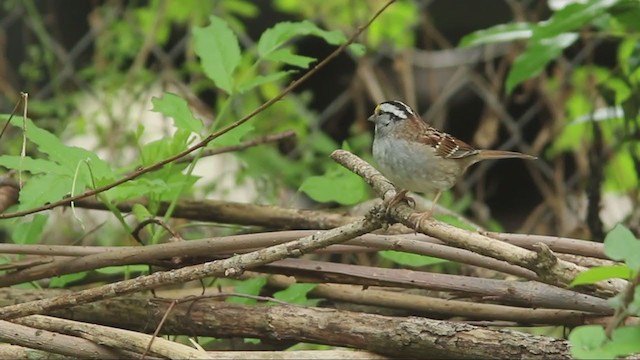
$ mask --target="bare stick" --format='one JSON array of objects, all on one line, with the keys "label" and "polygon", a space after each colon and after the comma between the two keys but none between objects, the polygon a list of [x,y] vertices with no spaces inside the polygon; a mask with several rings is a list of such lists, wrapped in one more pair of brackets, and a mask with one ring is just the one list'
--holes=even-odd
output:
[{"label": "bare stick", "polygon": [[[57,318],[48,316],[36,315],[13,321],[23,325],[35,328],[49,331],[62,332],[71,335],[80,337],[112,348],[125,350],[137,353],[144,353],[145,349],[150,342],[153,336],[147,334],[105,326]],[[150,353],[154,356],[159,356],[174,359],[209,359],[210,357],[204,352],[189,347],[185,345],[160,338],[155,338],[150,348]]]}]

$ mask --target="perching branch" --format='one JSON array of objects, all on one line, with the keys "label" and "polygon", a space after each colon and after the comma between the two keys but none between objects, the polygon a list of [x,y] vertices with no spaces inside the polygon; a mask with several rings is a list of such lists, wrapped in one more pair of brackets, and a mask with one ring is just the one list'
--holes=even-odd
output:
[{"label": "perching branch", "polygon": [[[532,251],[493,239],[476,232],[472,232],[451,226],[431,218],[419,223],[414,210],[405,203],[401,203],[388,210],[392,219],[418,231],[439,239],[452,246],[461,248],[529,269],[535,272],[543,282],[562,287],[567,287],[575,277],[579,273],[587,269],[569,262],[559,259],[553,255],[547,246],[543,244],[538,244],[539,251]],[[395,188],[387,179],[369,164],[358,157],[344,150],[336,150],[330,156],[341,165],[362,177],[382,199],[389,199],[396,194]],[[624,289],[626,281],[614,279],[599,282],[593,286],[598,295],[604,297],[611,297]]]}]

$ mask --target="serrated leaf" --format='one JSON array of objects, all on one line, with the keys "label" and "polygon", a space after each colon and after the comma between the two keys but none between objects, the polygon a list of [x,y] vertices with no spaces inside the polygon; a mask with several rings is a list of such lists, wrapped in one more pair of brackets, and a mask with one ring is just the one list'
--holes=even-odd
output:
[{"label": "serrated leaf", "polygon": [[[24,210],[60,200],[66,195],[70,195],[73,183],[72,178],[68,177],[61,177],[57,175],[38,175],[30,178],[24,185],[20,192],[18,210]],[[81,183],[76,183],[76,190],[85,189],[85,184]]]},{"label": "serrated leaf", "polygon": [[538,39],[554,37],[567,32],[577,30],[595,18],[605,13],[611,7],[618,3],[620,0],[590,0],[583,3],[573,3],[559,10],[553,14],[549,20],[541,23],[534,30],[533,39]]},{"label": "serrated leaf", "polygon": [[516,23],[503,24],[497,25],[489,28],[476,31],[463,37],[458,46],[463,47],[475,46],[483,44],[511,41],[517,40],[528,39],[532,36],[534,25],[529,23],[515,22]]},{"label": "serrated leaf", "polygon": [[28,172],[32,174],[49,174],[64,175],[68,173],[66,169],[54,162],[42,159],[34,159],[28,156],[24,157],[13,155],[2,155],[0,158],[0,165],[9,169],[14,169]]},{"label": "serrated leaf", "polygon": [[174,94],[167,92],[160,98],[152,97],[153,111],[158,112],[164,115],[164,116],[172,118],[176,127],[187,131],[199,134],[203,128],[203,122],[194,116],[186,101],[182,98]]},{"label": "serrated leaf", "polygon": [[419,267],[447,262],[449,261],[447,260],[423,255],[404,252],[389,250],[384,251],[379,251],[378,254],[382,257],[386,259],[390,260],[398,264],[408,266],[415,267]]},{"label": "serrated leaf", "polygon": [[611,266],[603,266],[591,268],[578,274],[570,284],[570,287],[587,284],[593,284],[599,281],[614,278],[630,279],[632,273],[631,269],[625,265],[613,265]]},{"label": "serrated leaf", "polygon": [[552,38],[547,38],[536,41],[532,40],[526,50],[516,58],[508,75],[506,82],[506,90],[509,94],[518,84],[525,80],[537,76],[551,60],[556,58],[561,54],[564,49],[574,43],[578,38],[577,33],[564,33]]},{"label": "serrated leaf", "polygon": [[292,304],[305,305],[309,305],[313,306],[322,300],[316,299],[308,299],[307,294],[315,288],[317,287],[317,284],[296,283],[290,285],[287,289],[279,291],[273,294],[273,298]]},{"label": "serrated leaf", "polygon": [[238,86],[238,92],[243,93],[261,85],[279,80],[294,72],[292,71],[280,71],[278,72],[266,75],[257,75],[253,77],[247,81],[243,83]]},{"label": "serrated leaf", "polygon": [[[105,161],[101,159],[94,153],[85,149],[73,146],[68,146],[63,143],[53,134],[43,129],[39,128],[28,118],[26,121],[26,137],[38,147],[38,150],[48,155],[50,160],[59,164],[65,169],[65,174],[72,177],[76,176],[76,171],[79,170],[79,175],[86,184],[92,184],[91,174],[99,182],[104,182],[114,180],[115,176],[109,164]],[[11,120],[12,125],[22,129],[22,117],[15,117]],[[87,163],[91,165],[91,172],[88,171]]]},{"label": "serrated leaf", "polygon": [[640,271],[640,240],[636,239],[632,232],[627,228],[619,223],[606,235],[604,243],[604,251],[607,256],[613,260],[624,261],[631,270],[636,273]]},{"label": "serrated leaf", "polygon": [[200,58],[203,69],[206,75],[220,88],[230,94],[234,92],[234,81],[233,74],[241,59],[240,48],[237,37],[229,27],[225,21],[218,17],[212,15],[210,18],[210,25],[201,29],[197,27],[193,29],[194,43],[194,50]]},{"label": "serrated leaf", "polygon": [[[266,283],[267,281],[266,277],[258,277],[240,281],[234,288],[234,292],[243,294],[252,295],[258,295]],[[226,302],[236,304],[251,305],[256,303],[256,300],[248,298],[242,297],[236,297],[232,296],[227,298]]]}]

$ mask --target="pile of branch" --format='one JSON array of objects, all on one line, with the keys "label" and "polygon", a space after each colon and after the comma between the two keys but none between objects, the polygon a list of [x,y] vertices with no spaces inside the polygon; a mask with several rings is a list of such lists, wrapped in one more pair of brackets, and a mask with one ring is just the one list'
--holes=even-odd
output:
[{"label": "pile of branch", "polygon": [[[569,358],[568,341],[504,329],[511,326],[568,325],[610,322],[613,312],[604,299],[625,290],[625,281],[605,281],[589,287],[566,289],[573,277],[588,266],[606,263],[601,244],[569,239],[466,231],[431,219],[417,223],[414,209],[402,203],[388,209],[376,206],[363,218],[325,212],[217,202],[183,202],[174,212],[179,217],[230,223],[295,228],[288,230],[184,241],[141,247],[91,247],[0,244],[0,253],[42,255],[36,261],[0,277],[0,320],[0,341],[13,345],[0,347],[3,356],[31,353],[43,356],[47,353],[94,358],[148,357],[167,358],[192,358],[277,356],[353,358],[416,357],[461,358]],[[321,283],[309,294],[326,300],[321,307],[302,307],[258,296],[259,305],[237,305],[222,301],[227,297],[240,295],[220,290],[201,292],[198,286],[168,291],[165,286],[213,277],[245,278],[270,274],[268,284],[273,289],[285,288],[296,281]],[[442,258],[492,271],[495,279],[336,263],[299,257],[308,253],[356,254],[390,249]],[[110,266],[145,263],[163,271],[79,291],[14,289],[7,286]],[[164,339],[159,335],[182,335],[223,339],[257,337],[276,351],[299,341],[360,349],[356,351],[281,353],[207,352]],[[371,166],[348,152],[338,150],[332,154],[333,159],[364,178],[381,198],[388,200],[395,195],[394,187]],[[397,221],[418,233],[388,235],[382,229]],[[100,204],[84,199],[75,205],[100,209]],[[120,204],[125,212],[134,204]],[[145,291],[162,288],[166,290],[150,293]]]}]

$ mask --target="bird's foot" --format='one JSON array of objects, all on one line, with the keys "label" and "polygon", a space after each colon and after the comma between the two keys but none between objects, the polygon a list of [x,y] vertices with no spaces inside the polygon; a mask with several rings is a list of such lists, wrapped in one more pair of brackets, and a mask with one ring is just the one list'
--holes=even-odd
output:
[{"label": "bird's foot", "polygon": [[386,212],[388,216],[389,214],[390,209],[399,203],[404,200],[405,201],[413,208],[415,208],[415,200],[411,197],[406,195],[407,191],[408,190],[402,190],[397,192],[395,196],[386,203],[386,208],[387,208]]}]

